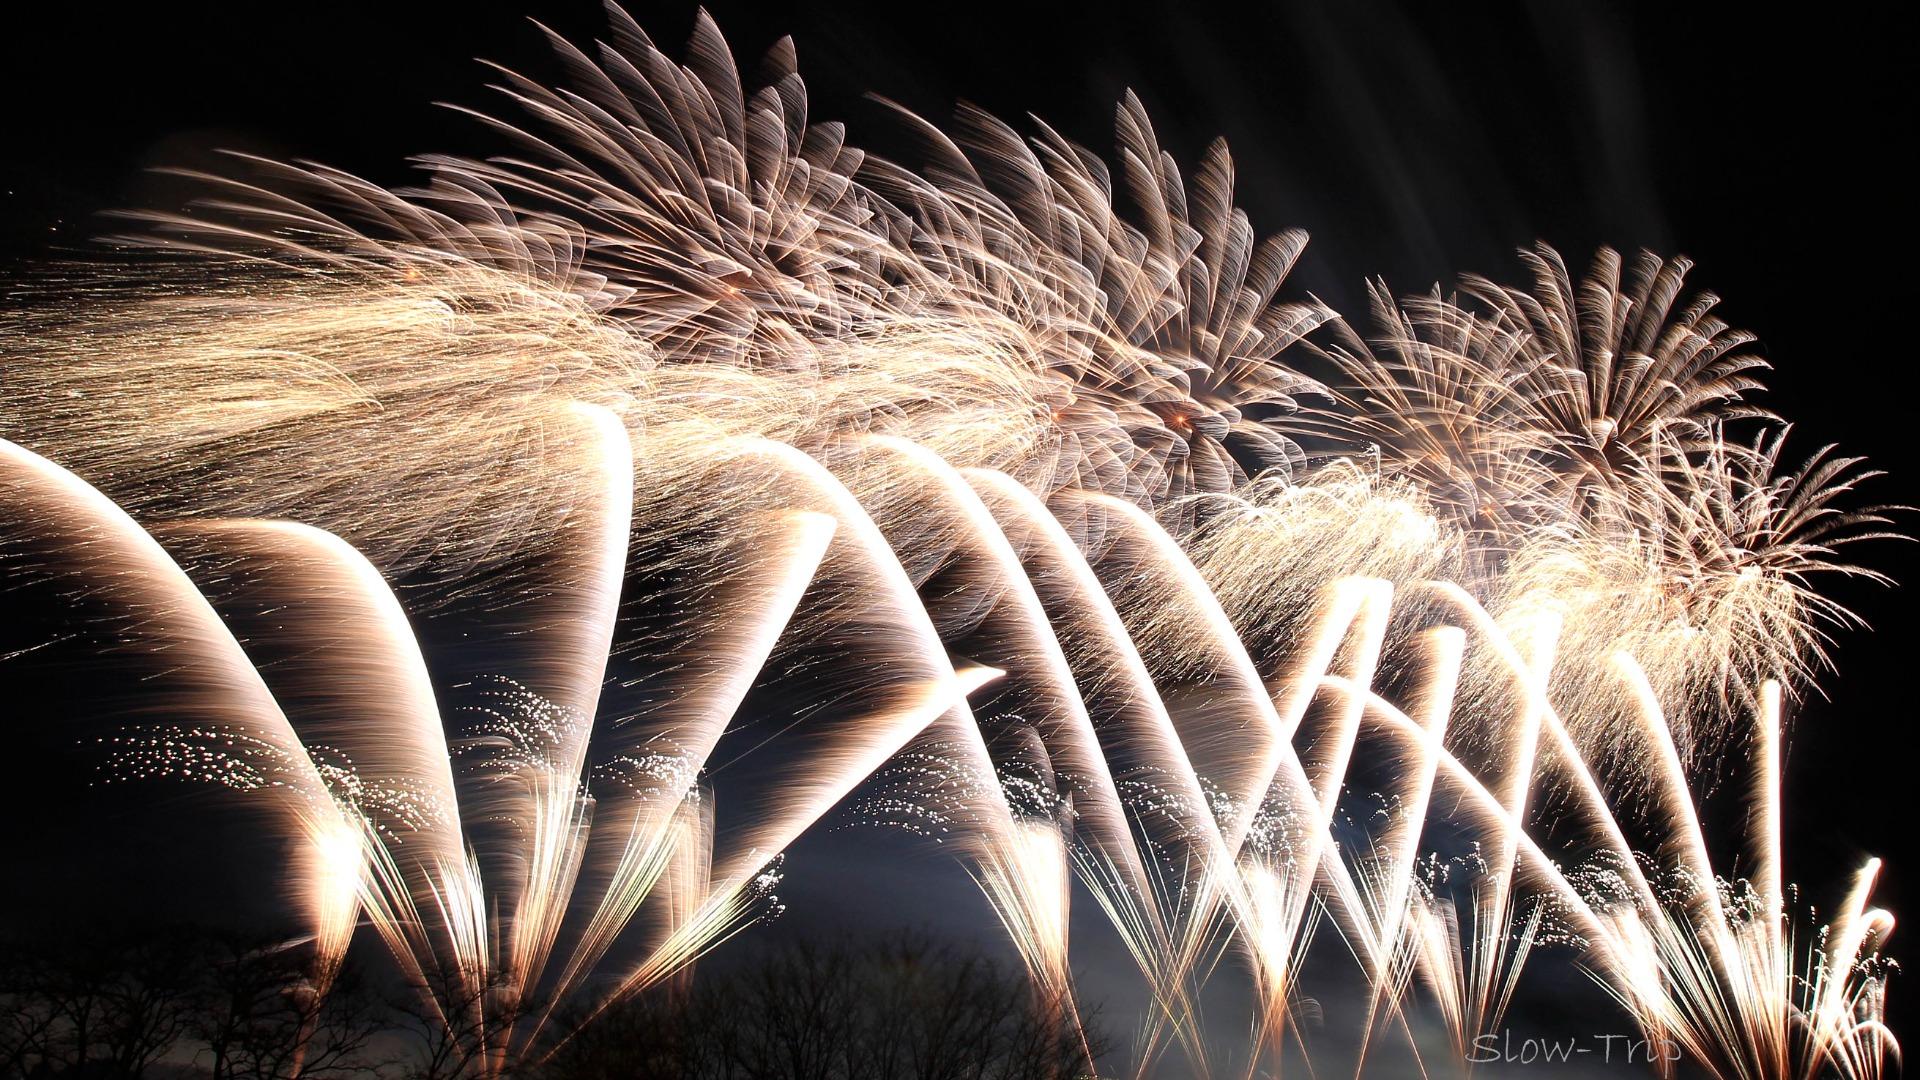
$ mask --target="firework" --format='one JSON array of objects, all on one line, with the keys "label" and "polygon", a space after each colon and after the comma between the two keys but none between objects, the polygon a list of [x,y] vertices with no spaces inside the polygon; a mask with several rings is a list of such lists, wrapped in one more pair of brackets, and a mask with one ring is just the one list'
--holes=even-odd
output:
[{"label": "firework", "polygon": [[[447,1026],[479,1031],[474,1071],[492,1074],[565,1041],[559,1008],[591,1015],[668,980],[778,906],[782,852],[857,791],[859,811],[954,847],[1061,1025],[1077,1024],[1068,925],[1075,878],[1112,922],[1153,996],[1137,1045],[1143,1074],[1175,1047],[1207,1069],[1197,992],[1225,962],[1249,972],[1253,1058],[1278,1061],[1300,1029],[1302,974],[1324,922],[1342,939],[1368,990],[1350,1028],[1354,1064],[1437,1015],[1458,1056],[1508,1012],[1521,971],[1547,953],[1576,958],[1640,1028],[1719,1077],[1879,1076],[1898,1048],[1882,1022],[1890,916],[1870,907],[1871,862],[1811,949],[1795,943],[1781,845],[1780,744],[1784,702],[1821,672],[1826,631],[1851,617],[1816,588],[1847,544],[1890,534],[1887,509],[1848,505],[1864,471],[1828,449],[1783,469],[1785,429],[1747,403],[1764,366],[1703,298],[1678,302],[1686,263],[1602,254],[1576,287],[1551,249],[1530,252],[1531,289],[1464,278],[1461,297],[1373,293],[1372,338],[1315,302],[1280,298],[1304,236],[1258,237],[1232,202],[1232,161],[1218,145],[1185,180],[1131,96],[1118,109],[1119,169],[1043,128],[1034,140],[973,111],[950,134],[914,116],[929,153],[916,167],[863,155],[838,124],[812,122],[789,42],[749,90],[708,18],[679,65],[620,13],[596,56],[557,40],[574,82],[555,89],[500,72],[521,121],[490,120],[513,157],[427,160],[423,186],[392,192],[328,168],[246,160],[195,213],[139,215],[134,241],[169,258],[92,267],[0,329],[0,474],[11,575],[45,579],[121,613],[121,649],[171,654],[153,698],[189,720],[126,718],[103,750],[112,780],[195,779],[269,810],[322,968],[333,971],[362,915]],[[1695,770],[1731,745],[1756,750],[1749,880],[1723,880],[1701,817]]]}]

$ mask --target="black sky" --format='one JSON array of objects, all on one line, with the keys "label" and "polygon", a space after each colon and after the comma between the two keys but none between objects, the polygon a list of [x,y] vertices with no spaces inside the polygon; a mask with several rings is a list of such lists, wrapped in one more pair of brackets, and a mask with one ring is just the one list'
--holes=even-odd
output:
[{"label": "black sky", "polygon": [[[1916,234],[1913,174],[1915,35],[1904,6],[1750,5],[1719,11],[1673,4],[1348,2],[1228,7],[1126,0],[1075,8],[1038,2],[938,5],[852,1],[772,7],[721,1],[710,8],[740,55],[755,55],[784,33],[795,35],[815,117],[848,119],[856,144],[903,151],[900,126],[862,95],[877,92],[938,120],[963,98],[1011,120],[1032,112],[1087,146],[1109,149],[1113,102],[1130,86],[1143,97],[1168,148],[1189,163],[1214,135],[1226,135],[1238,161],[1239,199],[1261,231],[1304,226],[1314,239],[1293,283],[1350,310],[1369,274],[1409,292],[1468,270],[1518,280],[1514,248],[1544,238],[1582,265],[1597,243],[1693,256],[1692,283],[1724,295],[1727,318],[1758,333],[1777,368],[1770,403],[1799,422],[1803,449],[1834,440],[1889,470],[1878,497],[1920,504],[1912,367]],[[490,106],[481,56],[539,76],[552,70],[529,13],[574,40],[594,37],[604,23],[594,2],[352,2],[318,5],[46,6],[0,33],[0,258],[8,263],[86,244],[105,208],[168,205],[182,189],[145,169],[208,163],[216,147],[318,159],[386,182],[403,182],[409,153],[490,150],[486,133],[434,101]],[[1879,546],[1864,557],[1912,585],[1844,590],[1876,630],[1841,634],[1830,697],[1803,710],[1790,760],[1793,876],[1829,882],[1867,852],[1892,858],[1881,901],[1920,914],[1920,846],[1908,842],[1919,781],[1909,740],[1920,548]],[[670,53],[688,31],[692,6],[648,0],[631,10]],[[5,722],[33,724],[31,707]]]}]

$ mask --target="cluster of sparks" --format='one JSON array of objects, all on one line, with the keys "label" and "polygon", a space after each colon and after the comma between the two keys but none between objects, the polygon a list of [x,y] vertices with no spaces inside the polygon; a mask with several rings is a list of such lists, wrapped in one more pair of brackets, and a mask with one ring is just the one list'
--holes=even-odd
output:
[{"label": "cluster of sparks", "polygon": [[[1850,506],[1859,463],[1824,450],[1793,467],[1778,420],[1750,400],[1766,367],[1706,297],[1683,298],[1686,262],[1602,254],[1577,282],[1550,248],[1528,252],[1528,287],[1464,278],[1457,296],[1375,293],[1369,333],[1315,302],[1276,299],[1305,237],[1258,238],[1232,202],[1232,161],[1219,146],[1184,180],[1134,99],[1119,108],[1119,169],[1044,128],[1034,140],[976,112],[952,136],[913,116],[929,158],[913,168],[854,149],[840,124],[813,122],[786,42],[751,91],[704,16],[682,65],[614,9],[612,38],[594,56],[556,39],[574,81],[557,89],[499,72],[523,123],[488,119],[514,149],[496,160],[425,158],[426,185],[394,192],[324,167],[249,160],[192,213],[141,216],[136,242],[164,256],[60,279],[60,303],[26,307],[0,327],[0,481],[18,574],[74,584],[137,613],[121,640],[163,651],[191,722],[114,737],[111,776],[203,778],[274,805],[302,857],[291,874],[326,968],[363,917],[422,988],[451,972],[467,1009],[504,1016],[477,1069],[547,1051],[556,1006],[585,996],[599,1009],[661,983],[771,907],[783,849],[875,776],[861,812],[954,842],[1062,1024],[1075,1021],[1066,918],[1076,876],[1116,927],[1153,994],[1138,1044],[1143,1072],[1176,1046],[1202,1071],[1210,1053],[1195,994],[1228,955],[1243,958],[1257,996],[1250,1060],[1280,1055],[1299,1026],[1301,965],[1323,922],[1339,932],[1370,986],[1355,1052],[1413,1032],[1423,1002],[1463,1051],[1502,1019],[1523,966],[1543,951],[1571,952],[1640,1027],[1721,1078],[1879,1077],[1898,1049],[1882,1021],[1889,915],[1872,907],[1870,862],[1811,945],[1795,944],[1781,862],[1780,746],[1784,706],[1823,670],[1825,634],[1850,616],[1815,590],[1845,544],[1885,534],[1885,510]],[[424,637],[479,615],[511,679],[453,687],[480,704],[444,712]],[[1748,831],[1711,854],[1690,776],[1733,754],[1754,761]],[[726,792],[725,735],[769,763]],[[716,828],[716,798],[751,809],[734,830]]]}]

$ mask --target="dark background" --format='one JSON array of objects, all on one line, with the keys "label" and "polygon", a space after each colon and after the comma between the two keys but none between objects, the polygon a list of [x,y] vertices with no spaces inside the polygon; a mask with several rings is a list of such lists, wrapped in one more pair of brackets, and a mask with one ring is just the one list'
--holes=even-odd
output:
[{"label": "dark background", "polygon": [[[783,33],[795,35],[815,119],[848,119],[856,145],[901,150],[899,125],[862,95],[879,92],[937,120],[966,98],[1011,121],[1031,112],[1095,150],[1109,149],[1113,103],[1127,86],[1142,94],[1167,148],[1189,163],[1215,134],[1228,137],[1238,163],[1239,199],[1261,231],[1304,226],[1314,239],[1292,283],[1352,312],[1368,274],[1409,292],[1468,270],[1518,282],[1517,246],[1545,238],[1581,267],[1598,243],[1695,257],[1692,284],[1721,293],[1730,322],[1757,331],[1776,366],[1769,403],[1799,423],[1802,450],[1832,440],[1889,470],[1877,497],[1920,504],[1912,388],[1915,211],[1910,200],[1916,48],[1907,10],[1830,4],[1764,12],[1762,5],[1720,11],[1666,4],[1277,3],[1262,9],[1124,1],[1078,9],[1041,3],[919,6],[857,2],[765,8],[723,1],[711,9],[744,63]],[[575,41],[593,38],[604,24],[594,2],[506,2],[278,4],[113,12],[87,4],[55,5],[0,33],[0,256],[10,276],[23,260],[86,246],[104,208],[171,205],[182,191],[148,167],[207,163],[216,147],[313,158],[389,183],[407,180],[406,154],[493,148],[478,126],[432,103],[491,106],[481,56],[538,76],[552,70],[528,11]],[[1907,745],[1916,628],[1910,590],[1843,585],[1839,593],[1875,630],[1839,634],[1836,672],[1799,715],[1789,763],[1789,873],[1802,882],[1835,882],[1869,852],[1891,859],[1877,898],[1897,912],[1919,910],[1920,848],[1910,843],[1916,779]],[[694,17],[689,4],[644,2],[632,12],[673,53]],[[914,875],[889,866],[851,911],[911,906]],[[1879,545],[1860,557],[1910,583],[1920,579],[1920,547]],[[1897,1032],[1914,989],[1897,979],[1892,996]],[[31,725],[39,709],[16,700],[6,724]],[[24,866],[26,888],[51,896],[58,886]],[[16,759],[3,774],[33,789],[35,772]]]}]

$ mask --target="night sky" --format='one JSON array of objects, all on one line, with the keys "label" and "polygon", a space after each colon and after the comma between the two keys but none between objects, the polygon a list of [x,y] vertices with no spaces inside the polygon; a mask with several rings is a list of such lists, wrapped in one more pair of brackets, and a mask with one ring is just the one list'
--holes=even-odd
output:
[{"label": "night sky", "polygon": [[[859,1],[759,7],[727,1],[710,6],[746,70],[780,34],[795,35],[814,119],[847,119],[853,144],[910,154],[900,125],[864,95],[877,93],[940,121],[963,99],[1015,122],[1029,112],[1103,154],[1111,148],[1112,105],[1129,86],[1144,99],[1164,144],[1185,165],[1218,134],[1234,147],[1240,200],[1260,232],[1303,226],[1314,238],[1290,284],[1354,313],[1371,274],[1408,293],[1468,271],[1520,282],[1516,247],[1544,238],[1581,268],[1597,244],[1693,257],[1690,285],[1720,293],[1729,322],[1757,331],[1775,368],[1767,401],[1795,421],[1801,451],[1832,440],[1891,472],[1868,496],[1920,504],[1913,389],[1916,220],[1912,193],[1915,39],[1908,10],[1828,4],[1761,14],[1762,4],[1716,12],[1670,4],[1345,2],[1232,7],[1127,0],[1079,9],[1044,4],[890,5]],[[590,40],[604,24],[595,2],[354,3],[110,12],[93,4],[54,5],[0,35],[0,96],[7,114],[0,168],[0,266],[84,248],[108,208],[173,206],[186,191],[152,167],[212,164],[216,148],[319,160],[391,184],[408,180],[408,154],[492,150],[480,127],[434,102],[492,107],[481,56],[541,78],[554,71],[532,16],[574,40]],[[1878,544],[1855,555],[1908,583],[1897,590],[1847,584],[1835,592],[1875,629],[1840,634],[1828,695],[1800,711],[1789,760],[1789,876],[1834,883],[1866,853],[1890,858],[1877,900],[1897,913],[1920,918],[1920,845],[1910,844],[1917,778],[1908,748],[1920,547]],[[75,708],[58,676],[22,674],[20,659],[0,662],[10,735],[32,750],[0,765],[24,860],[7,859],[9,903],[36,910],[101,902],[138,835],[174,797],[123,803],[88,786],[78,751],[43,728]],[[937,853],[878,858],[844,831],[806,842],[790,865],[788,935],[889,920],[988,937],[985,908],[963,876]],[[694,14],[691,5],[643,2],[630,9],[661,46],[676,55]],[[1911,978],[1896,978],[1891,997],[1895,1032],[1913,1015]],[[1094,971],[1118,971],[1126,962],[1090,943]],[[0,649],[25,645],[34,632],[10,619]]]}]

